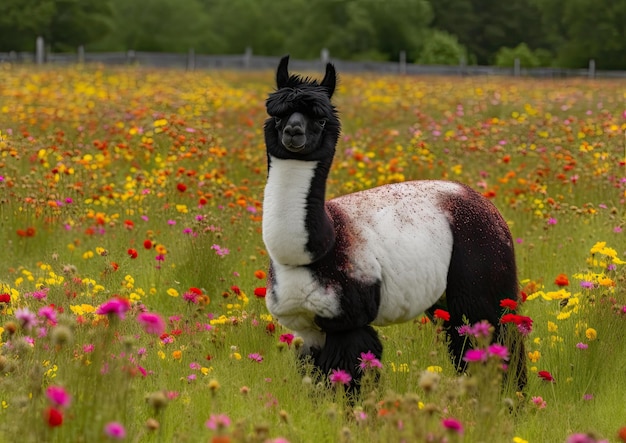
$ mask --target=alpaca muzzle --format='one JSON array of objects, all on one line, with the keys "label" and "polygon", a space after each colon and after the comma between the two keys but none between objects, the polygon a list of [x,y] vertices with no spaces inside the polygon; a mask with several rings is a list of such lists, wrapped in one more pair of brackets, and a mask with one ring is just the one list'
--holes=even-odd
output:
[{"label": "alpaca muzzle", "polygon": [[306,146],[306,118],[300,113],[296,112],[290,116],[282,132],[282,142],[286,149],[292,152],[299,152]]}]

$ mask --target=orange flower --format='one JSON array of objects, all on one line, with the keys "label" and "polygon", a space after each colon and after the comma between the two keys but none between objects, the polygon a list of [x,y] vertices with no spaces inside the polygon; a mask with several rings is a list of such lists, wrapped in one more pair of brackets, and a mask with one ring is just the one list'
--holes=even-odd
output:
[{"label": "orange flower", "polygon": [[555,280],[555,284],[561,287],[566,286],[570,285],[569,284],[568,278],[566,274],[561,273],[561,274],[558,275]]},{"label": "orange flower", "polygon": [[258,279],[262,279],[261,280],[266,278],[266,273],[262,270],[257,270],[254,272],[254,276]]}]

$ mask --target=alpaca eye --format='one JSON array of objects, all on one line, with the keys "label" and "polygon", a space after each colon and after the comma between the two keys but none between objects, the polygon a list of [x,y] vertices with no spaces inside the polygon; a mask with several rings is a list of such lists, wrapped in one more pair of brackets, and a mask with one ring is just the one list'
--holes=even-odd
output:
[{"label": "alpaca eye", "polygon": [[318,124],[323,128],[325,127],[327,120],[325,119],[320,119],[319,121],[318,119]]},{"label": "alpaca eye", "polygon": [[282,119],[278,117],[274,117],[275,124],[277,125],[277,126],[281,124],[282,120]]}]

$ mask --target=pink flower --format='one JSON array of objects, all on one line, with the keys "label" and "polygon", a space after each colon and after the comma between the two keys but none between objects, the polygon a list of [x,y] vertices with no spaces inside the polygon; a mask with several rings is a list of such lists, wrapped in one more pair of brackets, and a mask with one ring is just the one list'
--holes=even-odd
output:
[{"label": "pink flower", "polygon": [[353,380],[350,374],[344,370],[338,369],[333,369],[329,378],[331,383],[334,385],[340,384],[347,385]]},{"label": "pink flower", "polygon": [[28,308],[18,308],[15,312],[15,318],[20,321],[24,329],[30,329],[36,326],[38,322],[35,314],[31,312]]},{"label": "pink flower", "polygon": [[251,359],[251,360],[259,363],[263,361],[263,357],[260,354],[256,353],[252,353],[248,355],[248,358]]},{"label": "pink flower", "polygon": [[96,314],[103,315],[109,315],[107,316],[116,315],[119,319],[124,319],[125,314],[128,310],[130,306],[128,301],[117,297],[115,297],[103,303],[96,309]]},{"label": "pink flower", "polygon": [[508,360],[509,356],[509,353],[507,347],[496,343],[489,346],[488,351],[489,355],[498,357],[503,360]]},{"label": "pink flower", "polygon": [[546,408],[547,404],[547,402],[543,400],[544,399],[540,396],[534,396],[532,397],[532,401],[536,406],[537,404],[538,409],[542,409]]},{"label": "pink flower", "polygon": [[49,386],[46,390],[46,395],[49,400],[56,406],[63,407],[68,407],[71,402],[71,397],[63,387],[59,386]]},{"label": "pink flower", "polygon": [[104,431],[107,436],[111,438],[120,440],[126,438],[126,432],[125,428],[121,423],[117,422],[109,422],[104,426]]},{"label": "pink flower", "polygon": [[289,333],[285,333],[287,334],[282,334],[279,338],[280,342],[287,343],[288,346],[290,346],[294,338],[294,335]]},{"label": "pink flower", "polygon": [[464,357],[462,358],[467,362],[471,362],[486,361],[488,354],[487,356],[487,351],[484,349],[470,349],[468,350],[467,350]]},{"label": "pink flower", "polygon": [[446,418],[442,420],[442,426],[447,429],[455,432],[461,434],[463,433],[463,427],[460,421],[456,419],[452,418]]},{"label": "pink flower", "polygon": [[143,327],[146,332],[150,334],[158,335],[160,336],[165,330],[165,323],[163,319],[157,314],[148,312],[144,312],[137,315],[137,320]]},{"label": "pink flower", "polygon": [[360,363],[359,366],[362,371],[369,369],[376,368],[382,368],[382,364],[370,350],[366,353],[362,353],[359,359]]},{"label": "pink flower", "polygon": [[52,325],[56,325],[57,323],[57,317],[56,312],[53,307],[49,306],[45,306],[41,308],[40,308],[38,312],[38,316],[45,318]]},{"label": "pink flower", "polygon": [[231,419],[225,414],[211,414],[209,420],[205,423],[206,427],[212,430],[218,430],[223,429],[229,427],[231,423]]}]

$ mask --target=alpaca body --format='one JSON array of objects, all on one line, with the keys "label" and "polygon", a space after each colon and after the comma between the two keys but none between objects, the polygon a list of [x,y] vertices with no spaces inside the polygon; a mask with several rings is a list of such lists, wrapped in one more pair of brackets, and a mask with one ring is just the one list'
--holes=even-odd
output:
[{"label": "alpaca body", "polygon": [[[288,75],[286,56],[277,69],[277,90],[269,96],[266,104],[269,116],[264,127],[268,166],[268,174],[263,207],[263,239],[270,257],[266,301],[268,309],[278,322],[301,336],[304,342],[302,354],[311,356],[315,365],[324,373],[339,368],[350,372],[356,385],[361,374],[357,371],[360,354],[370,351],[380,359],[383,347],[374,326],[382,326],[408,321],[425,312],[430,314],[443,303],[451,316],[444,323],[453,362],[459,371],[465,370],[463,358],[469,342],[456,331],[460,326],[486,320],[494,326],[496,340],[504,341],[505,329],[498,324],[503,311],[500,300],[519,297],[512,237],[505,221],[492,203],[468,186],[455,182],[427,180],[391,184],[346,195],[325,201],[326,185],[340,131],[340,124],[336,110],[330,100],[336,87],[336,74],[333,66],[328,64],[323,82]],[[527,381],[522,338],[514,332],[511,338],[513,359],[511,363],[517,385],[521,389]]]}]

